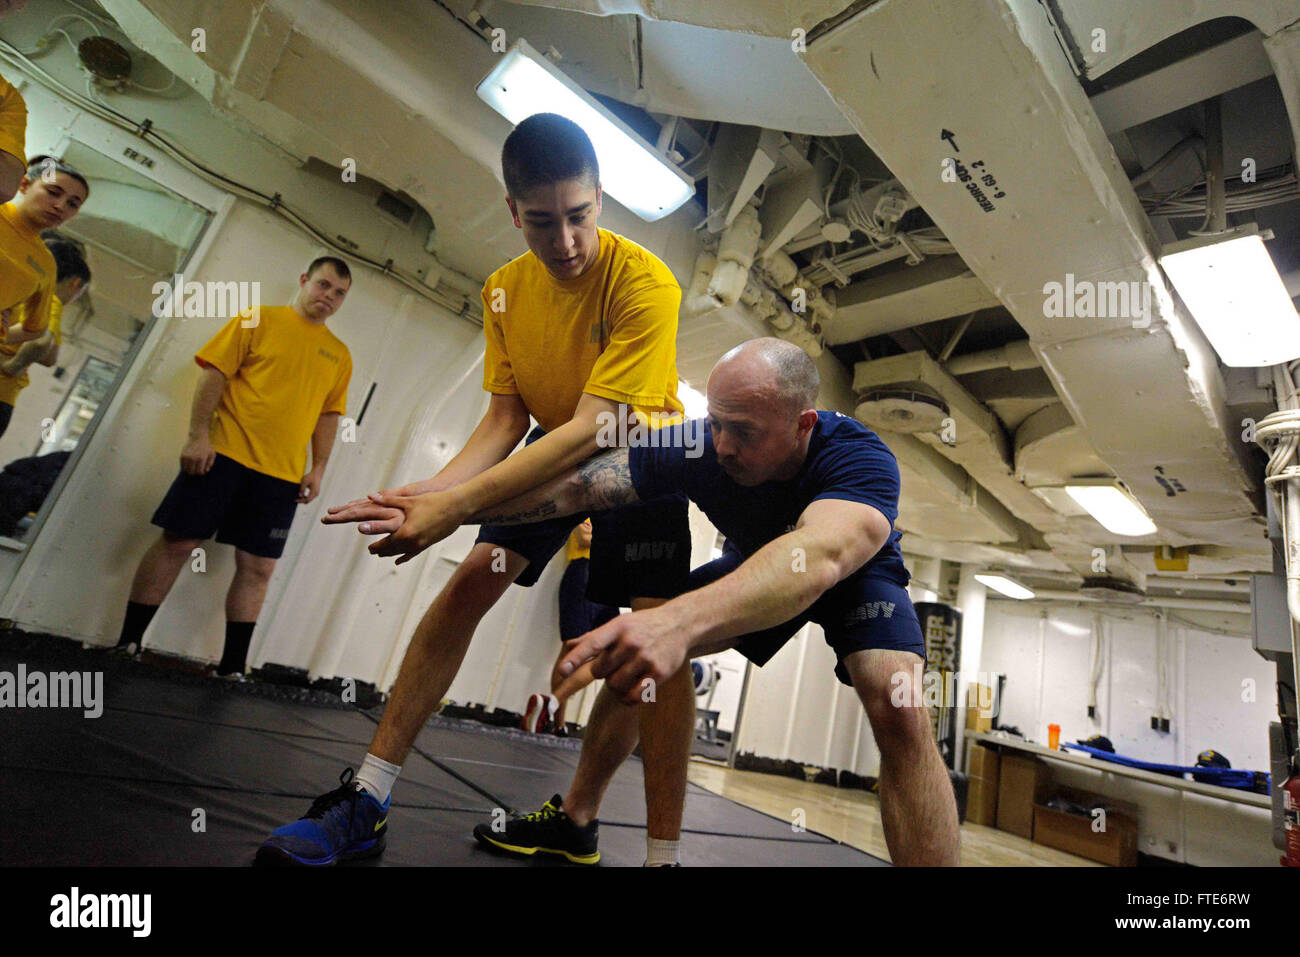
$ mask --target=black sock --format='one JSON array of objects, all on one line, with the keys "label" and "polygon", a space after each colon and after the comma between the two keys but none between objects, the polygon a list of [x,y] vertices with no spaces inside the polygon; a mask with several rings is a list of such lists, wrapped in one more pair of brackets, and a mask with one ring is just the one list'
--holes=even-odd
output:
[{"label": "black sock", "polygon": [[217,668],[217,674],[222,675],[245,672],[246,659],[256,621],[236,622],[228,621],[226,625],[226,637],[222,658]]},{"label": "black sock", "polygon": [[116,647],[124,647],[133,643],[139,648],[142,642],[142,638],[160,605],[150,605],[128,600],[126,614],[118,642]]}]

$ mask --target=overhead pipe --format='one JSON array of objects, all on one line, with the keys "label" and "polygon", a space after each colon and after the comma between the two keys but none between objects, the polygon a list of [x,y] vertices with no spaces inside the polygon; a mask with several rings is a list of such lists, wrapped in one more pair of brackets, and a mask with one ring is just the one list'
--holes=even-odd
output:
[{"label": "overhead pipe", "polygon": [[1211,234],[1218,234],[1227,231],[1226,210],[1226,185],[1224,179],[1224,145],[1222,123],[1221,101],[1217,96],[1204,102],[1204,119],[1206,130],[1207,154],[1207,217],[1204,232]]},{"label": "overhead pipe", "polygon": [[835,316],[835,307],[819,287],[807,277],[787,254],[780,250],[775,250],[772,254],[756,261],[754,268],[761,278],[768,281],[789,302],[794,303],[802,293],[805,314],[810,315],[815,324],[814,333],[818,331]]},{"label": "overhead pipe", "polygon": [[[1111,602],[1099,596],[1095,596],[1084,593],[1061,590],[1047,590],[1033,588],[1035,600],[1115,604],[1128,608],[1138,607],[1175,609],[1251,615],[1251,605],[1247,602],[1234,602],[1225,600],[1149,597],[1134,602]],[[998,595],[990,594],[989,598],[1001,600]],[[1008,602],[1020,600],[1007,598]]]},{"label": "overhead pipe", "polygon": [[1265,483],[1277,496],[1282,527],[1284,560],[1287,585],[1287,603],[1291,618],[1293,679],[1300,688],[1300,467],[1295,460],[1300,446],[1300,404],[1293,381],[1285,365],[1276,365],[1272,367],[1275,396],[1279,410],[1263,418],[1256,427],[1255,442],[1271,454],[1265,470]]},{"label": "overhead pipe", "polygon": [[953,352],[968,329],[977,313],[973,311],[959,323],[957,328],[950,337],[937,358],[942,363],[947,362],[950,358]]},{"label": "overhead pipe", "polygon": [[973,353],[950,359],[944,363],[944,367],[949,374],[957,376],[995,369],[1006,368],[1017,371],[1039,367],[1040,363],[1031,346],[1029,340],[1018,340],[996,348]]},{"label": "overhead pipe", "polygon": [[749,278],[749,272],[759,245],[762,227],[755,206],[751,204],[744,208],[722,234],[716,255],[717,265],[707,288],[707,295],[723,306],[732,306],[739,300]]}]

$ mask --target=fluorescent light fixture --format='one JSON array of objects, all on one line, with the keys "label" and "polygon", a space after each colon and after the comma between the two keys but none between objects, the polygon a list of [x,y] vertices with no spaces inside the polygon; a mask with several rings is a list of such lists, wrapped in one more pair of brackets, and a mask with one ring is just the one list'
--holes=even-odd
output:
[{"label": "fluorescent light fixture", "polygon": [[557,113],[577,123],[588,134],[596,151],[604,191],[646,221],[654,221],[674,212],[696,193],[693,181],[670,163],[650,144],[520,38],[476,88],[478,95],[515,126],[530,115],[541,112]]},{"label": "fluorescent light fixture", "polygon": [[684,381],[679,379],[677,393],[678,399],[682,402],[686,417],[692,419],[703,418],[707,416],[707,398]]},{"label": "fluorescent light fixture", "polygon": [[1167,245],[1159,261],[1174,286],[1226,367],[1261,367],[1300,358],[1300,317],[1263,242],[1273,237],[1270,231],[1261,232],[1252,223],[1212,237],[1199,237]]},{"label": "fluorescent light fixture", "polygon": [[1000,574],[988,573],[977,573],[973,577],[981,583],[1010,598],[1021,600],[1034,598],[1034,592],[1016,580]]},{"label": "fluorescent light fixture", "polygon": [[1149,535],[1157,531],[1157,527],[1151,520],[1139,502],[1113,479],[1105,478],[1071,479],[1065,488],[1068,495],[1106,529],[1114,534],[1133,537]]}]

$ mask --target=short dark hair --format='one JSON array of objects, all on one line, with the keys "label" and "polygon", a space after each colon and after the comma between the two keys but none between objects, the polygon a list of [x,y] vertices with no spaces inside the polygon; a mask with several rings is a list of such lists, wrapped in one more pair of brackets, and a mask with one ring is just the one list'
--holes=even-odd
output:
[{"label": "short dark hair", "polygon": [[599,166],[594,148],[589,137],[579,125],[563,116],[552,113],[537,113],[528,117],[518,124],[505,141],[501,158],[503,178],[509,195],[516,200],[532,188],[569,179],[585,179],[593,186],[599,186]]},{"label": "short dark hair", "polygon": [[83,286],[90,282],[91,274],[81,249],[75,242],[61,238],[49,238],[44,241],[56,262],[56,281],[60,282],[72,278],[81,278]]},{"label": "short dark hair", "polygon": [[59,158],[44,154],[39,154],[28,159],[26,174],[28,178],[33,179],[41,177],[49,169],[66,174],[80,183],[85,190],[88,199],[90,191],[89,183],[82,174]]},{"label": "short dark hair", "polygon": [[306,273],[309,280],[322,265],[330,265],[341,278],[350,281],[351,277],[350,269],[342,259],[331,256],[324,256],[314,259],[307,268]]}]

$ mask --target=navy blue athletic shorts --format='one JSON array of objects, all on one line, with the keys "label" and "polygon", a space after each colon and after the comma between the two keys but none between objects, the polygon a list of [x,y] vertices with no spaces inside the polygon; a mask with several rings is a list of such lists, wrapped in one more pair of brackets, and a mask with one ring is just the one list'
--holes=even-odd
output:
[{"label": "navy blue athletic shorts", "polygon": [[[853,652],[870,649],[887,649],[915,652],[925,661],[925,642],[914,607],[905,588],[883,577],[854,575],[834,586],[795,619],[773,627],[743,636],[735,648],[760,668],[809,621],[815,622],[823,628],[826,640],[838,658],[835,674],[843,684],[852,685],[842,660]],[[737,550],[727,547],[721,557],[695,569],[690,573],[688,589],[693,590],[714,582],[737,568],[744,561]]]},{"label": "navy blue athletic shorts", "polygon": [[566,641],[577,638],[607,623],[620,614],[618,607],[593,602],[586,597],[590,561],[586,558],[576,558],[569,562],[561,581],[559,592],[559,624],[561,641]]},{"label": "navy blue athletic shorts", "polygon": [[[685,496],[667,496],[592,514],[592,539],[587,596],[591,601],[616,607],[629,607],[633,598],[673,598],[687,589],[690,561],[690,534]],[[508,526],[483,525],[475,542],[503,546],[528,560],[529,564],[514,583],[528,588],[536,582],[554,554],[565,544],[570,532],[588,516],[577,514],[528,524]],[[528,445],[546,433],[539,426],[528,435]]]},{"label": "navy blue athletic shorts", "polygon": [[282,554],[296,509],[301,485],[255,471],[218,452],[210,470],[202,476],[179,472],[151,520],[176,538],[206,540],[216,535],[216,540],[260,557],[279,558]]}]

